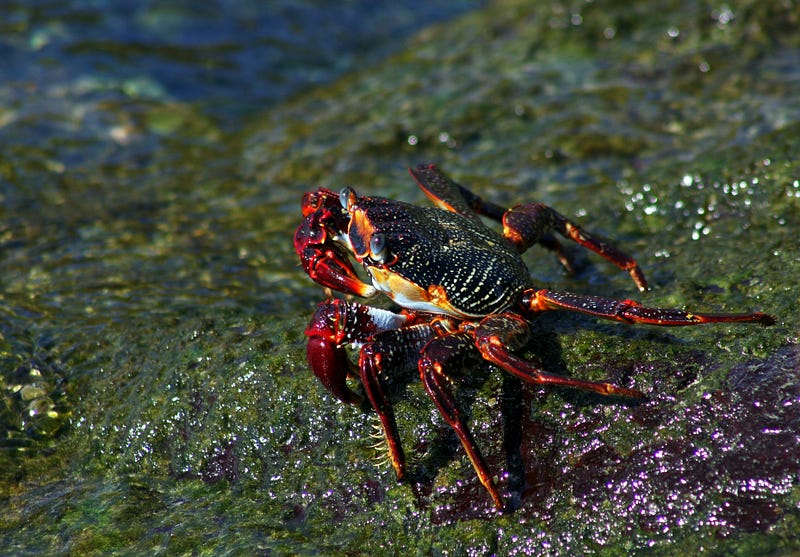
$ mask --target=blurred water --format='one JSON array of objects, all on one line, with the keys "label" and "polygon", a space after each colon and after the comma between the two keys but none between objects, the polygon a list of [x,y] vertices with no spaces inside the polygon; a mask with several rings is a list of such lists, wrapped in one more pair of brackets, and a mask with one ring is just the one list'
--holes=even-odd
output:
[{"label": "blurred water", "polygon": [[30,1],[3,1],[0,31],[0,102],[5,119],[59,112],[59,100],[93,95],[107,98],[116,96],[200,102],[210,114],[225,118],[250,109],[265,107],[301,89],[323,83],[357,67],[378,62],[389,53],[403,48],[403,38],[426,26],[481,5],[480,0],[390,2],[363,0],[336,2],[321,0],[220,0],[212,2],[112,0]]}]

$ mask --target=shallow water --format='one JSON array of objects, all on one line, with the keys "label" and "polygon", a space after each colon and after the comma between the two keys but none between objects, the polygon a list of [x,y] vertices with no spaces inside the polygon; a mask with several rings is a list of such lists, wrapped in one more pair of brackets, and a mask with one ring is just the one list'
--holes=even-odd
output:
[{"label": "shallow water", "polygon": [[[0,29],[4,63],[0,67],[0,369],[4,438],[0,443],[1,545],[16,554],[185,553],[234,554],[360,553],[544,554],[675,554],[689,550],[761,554],[797,551],[799,410],[797,330],[800,110],[795,9],[775,3],[685,7],[668,3],[582,5],[580,10],[550,3],[384,5],[364,4],[218,2],[211,11],[180,3],[12,2]],[[302,192],[321,183],[422,202],[404,167],[433,159],[457,179],[503,204],[538,198],[635,254],[654,288],[638,298],[651,305],[727,311],[764,310],[779,316],[777,327],[631,328],[570,316],[543,316],[528,351],[556,372],[625,383],[647,392],[649,401],[638,406],[521,386],[488,368],[477,371],[462,391],[477,439],[518,511],[498,518],[459,446],[416,384],[399,394],[397,413],[414,481],[398,486],[373,437],[375,420],[328,397],[306,369],[302,329],[323,292],[302,274],[290,243]],[[637,295],[626,274],[576,250],[578,273],[567,278],[547,253],[534,249],[526,257],[538,285],[627,298]]]}]

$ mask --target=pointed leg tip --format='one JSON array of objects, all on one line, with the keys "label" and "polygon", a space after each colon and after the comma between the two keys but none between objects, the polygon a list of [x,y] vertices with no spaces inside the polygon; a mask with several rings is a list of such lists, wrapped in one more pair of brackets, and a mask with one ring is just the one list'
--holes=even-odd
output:
[{"label": "pointed leg tip", "polygon": [[639,265],[635,265],[629,269],[630,274],[632,278],[640,292],[645,292],[649,290],[649,286],[643,272],[638,266]]},{"label": "pointed leg tip", "polygon": [[494,504],[494,507],[498,515],[503,515],[512,513],[514,511],[514,507],[511,503],[507,502],[496,492],[492,492],[492,490],[488,490]]},{"label": "pointed leg tip", "polygon": [[757,317],[757,322],[764,326],[771,326],[776,324],[776,318],[771,315],[764,313],[759,312],[754,315]]}]

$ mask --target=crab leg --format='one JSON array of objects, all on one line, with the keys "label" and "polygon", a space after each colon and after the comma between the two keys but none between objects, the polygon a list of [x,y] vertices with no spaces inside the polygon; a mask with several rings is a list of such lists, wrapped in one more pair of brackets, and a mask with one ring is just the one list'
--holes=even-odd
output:
[{"label": "crab leg", "polygon": [[736,314],[700,313],[668,308],[667,309],[646,307],[633,300],[618,300],[602,297],[544,290],[529,290],[523,296],[522,305],[529,311],[535,313],[552,310],[568,310],[627,323],[638,323],[662,326],[684,326],[708,323],[757,323],[767,326],[776,323],[772,316],[761,312]]},{"label": "crab leg", "polygon": [[620,268],[629,272],[637,287],[642,291],[647,290],[647,283],[643,273],[634,258],[591,234],[550,207],[542,203],[534,202],[518,205],[506,211],[501,206],[485,200],[446,176],[433,164],[425,164],[409,170],[414,179],[429,199],[440,208],[456,212],[472,219],[476,219],[476,213],[502,223],[504,236],[513,244],[520,253],[537,243],[555,252],[559,260],[569,273],[573,269],[560,244],[550,232],[554,231],[603,257]]},{"label": "crab leg", "polygon": [[386,439],[390,462],[395,470],[398,480],[403,480],[405,473],[405,458],[401,443],[391,402],[381,376],[390,371],[394,373],[413,370],[417,364],[421,348],[429,341],[433,333],[431,327],[426,324],[418,324],[401,329],[390,331],[377,335],[368,343],[362,347],[359,356],[359,376],[370,404],[378,416]]},{"label": "crab leg", "polygon": [[540,242],[545,233],[549,230],[554,230],[563,236],[596,253],[622,269],[628,271],[638,288],[642,291],[647,290],[647,283],[643,273],[634,258],[591,234],[550,207],[542,203],[532,202],[513,207],[507,211],[502,220],[505,236],[517,247],[518,251],[523,252],[535,243]]},{"label": "crab leg", "polygon": [[[418,165],[415,169],[409,168],[410,173],[420,188],[433,203],[440,208],[454,212],[475,220],[477,214],[501,223],[506,212],[506,208],[484,199],[456,182],[441,172],[436,165],[431,163]],[[569,274],[575,271],[572,265],[558,240],[550,232],[543,232],[538,239],[539,244],[555,253],[559,261]]]},{"label": "crab leg", "polygon": [[434,334],[431,326],[426,323],[413,324],[413,317],[338,299],[331,299],[320,303],[305,332],[309,339],[307,347],[308,360],[313,372],[331,393],[344,402],[361,406],[365,400],[347,385],[347,377],[352,374],[352,366],[344,348],[349,344],[360,346],[358,365],[358,375],[370,405],[378,415],[386,437],[390,460],[400,480],[405,474],[405,458],[401,445],[392,406],[382,380],[387,372],[397,373],[414,370],[421,349]]},{"label": "crab leg", "polygon": [[476,347],[478,355],[529,383],[574,388],[603,395],[633,398],[643,398],[644,394],[635,389],[620,387],[608,382],[582,380],[545,372],[532,363],[518,357],[511,352],[522,347],[528,342],[530,331],[528,323],[521,317],[512,313],[504,313],[484,318],[477,327],[470,327],[433,339],[423,348],[419,366],[422,383],[447,423],[453,428],[473,466],[479,479],[491,497],[498,510],[503,511],[505,506],[487,465],[456,403],[450,387],[452,372],[468,367],[470,360],[476,360]]},{"label": "crab leg", "polygon": [[465,354],[474,353],[472,336],[467,332],[455,332],[432,340],[423,350],[419,365],[420,375],[423,385],[444,419],[454,430],[474,468],[480,481],[490,495],[496,508],[502,512],[505,508],[505,504],[496,486],[489,468],[460,412],[450,388],[451,380],[447,372],[461,369]]},{"label": "crab leg", "polygon": [[505,211],[503,207],[485,200],[459,184],[440,171],[436,164],[419,164],[416,168],[409,168],[409,172],[420,188],[434,205],[442,209],[458,213],[466,217],[479,222],[478,214],[485,216],[494,220],[500,222]]},{"label": "crab leg", "polygon": [[641,398],[645,395],[638,390],[620,387],[608,382],[589,381],[564,376],[543,371],[531,363],[513,354],[511,350],[521,348],[527,342],[530,329],[526,321],[520,316],[510,313],[486,317],[474,331],[475,344],[483,357],[512,374],[529,383],[574,388],[607,396],[616,396],[634,398]]}]

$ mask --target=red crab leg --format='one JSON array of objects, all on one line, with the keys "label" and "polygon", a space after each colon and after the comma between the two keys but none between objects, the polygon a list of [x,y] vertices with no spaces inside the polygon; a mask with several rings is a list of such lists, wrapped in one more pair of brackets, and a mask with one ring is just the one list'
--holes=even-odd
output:
[{"label": "red crab leg", "polygon": [[530,333],[529,324],[521,317],[511,312],[485,318],[475,327],[466,328],[431,340],[423,350],[419,365],[420,374],[423,384],[445,420],[454,430],[470,460],[479,479],[491,497],[497,509],[503,511],[505,507],[488,466],[461,414],[451,390],[452,381],[448,373],[460,370],[468,365],[467,359],[475,359],[475,348],[483,358],[529,383],[573,388],[597,393],[601,395],[634,398],[643,398],[644,394],[635,389],[620,387],[609,382],[583,380],[546,372],[532,363],[522,359],[511,352],[526,345]]},{"label": "red crab leg", "polygon": [[663,326],[684,326],[708,323],[758,323],[766,326],[775,324],[775,318],[762,312],[733,314],[701,313],[669,308],[665,309],[645,307],[633,300],[618,300],[602,297],[545,290],[531,290],[523,294],[523,304],[527,310],[535,313],[552,310],[569,310],[627,323],[639,323]]},{"label": "red crab leg", "polygon": [[454,430],[474,468],[480,481],[490,495],[496,508],[501,512],[505,510],[505,504],[496,486],[489,468],[461,414],[451,390],[451,381],[447,371],[459,371],[464,363],[464,354],[474,353],[474,345],[471,335],[467,332],[457,332],[433,339],[423,350],[419,365],[420,375],[423,385],[444,419]]},{"label": "red crab leg", "polygon": [[638,288],[643,291],[647,289],[647,283],[643,273],[634,259],[620,250],[589,233],[545,204],[534,202],[516,206],[506,211],[500,206],[485,200],[457,183],[444,174],[433,164],[425,164],[409,170],[419,186],[434,203],[441,208],[456,212],[470,218],[475,219],[475,212],[503,224],[505,236],[521,253],[537,242],[555,252],[559,260],[568,272],[572,272],[572,266],[568,260],[560,244],[548,231],[553,230],[603,257],[622,269],[628,271]]},{"label": "red crab leg", "polygon": [[490,202],[485,201],[441,172],[435,164],[421,164],[414,168],[409,168],[410,173],[420,188],[434,205],[442,209],[457,213],[476,221],[480,221],[476,213],[492,218],[499,222],[505,210],[501,207]]},{"label": "red crab leg", "polygon": [[372,407],[378,416],[385,436],[390,461],[399,481],[405,477],[405,459],[395,418],[393,407],[382,379],[388,371],[394,374],[412,370],[416,367],[421,349],[430,339],[433,333],[429,324],[419,324],[404,328],[385,332],[375,336],[362,347],[359,356],[359,374],[362,385]]},{"label": "red crab leg", "polygon": [[330,299],[319,305],[305,333],[309,338],[307,349],[308,360],[313,372],[330,392],[344,402],[357,405],[363,405],[363,398],[349,388],[346,381],[353,368],[344,348],[349,344],[361,345],[358,362],[358,374],[370,404],[377,414],[385,434],[390,460],[399,479],[403,478],[405,471],[405,460],[391,403],[382,380],[387,372],[413,371],[417,363],[421,349],[433,335],[433,328],[427,323],[408,324],[416,321],[414,314],[400,314],[338,299]]},{"label": "red crab leg", "polygon": [[514,207],[508,210],[503,217],[504,234],[517,248],[521,253],[540,240],[548,230],[554,230],[563,236],[598,254],[620,268],[629,272],[634,282],[641,291],[647,290],[647,283],[643,273],[634,258],[591,234],[563,216],[550,207],[541,203],[532,202]]},{"label": "red crab leg", "polygon": [[641,398],[645,395],[638,390],[616,386],[611,383],[577,379],[543,371],[529,362],[515,355],[510,351],[523,347],[527,341],[530,333],[529,324],[520,316],[510,313],[486,317],[473,332],[478,350],[484,358],[529,383],[574,388],[607,396],[616,396],[632,398]]}]

